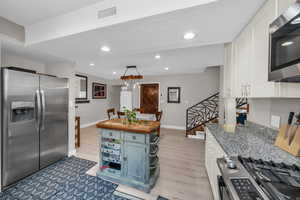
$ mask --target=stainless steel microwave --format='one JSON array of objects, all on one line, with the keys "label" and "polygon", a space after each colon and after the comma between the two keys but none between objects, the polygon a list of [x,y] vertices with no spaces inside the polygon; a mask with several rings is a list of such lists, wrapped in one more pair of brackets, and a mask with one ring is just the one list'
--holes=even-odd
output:
[{"label": "stainless steel microwave", "polygon": [[296,3],[291,6],[269,26],[270,34],[269,45],[270,49],[269,54],[269,72],[268,77],[269,81],[286,82],[300,82],[300,0],[297,0]]}]

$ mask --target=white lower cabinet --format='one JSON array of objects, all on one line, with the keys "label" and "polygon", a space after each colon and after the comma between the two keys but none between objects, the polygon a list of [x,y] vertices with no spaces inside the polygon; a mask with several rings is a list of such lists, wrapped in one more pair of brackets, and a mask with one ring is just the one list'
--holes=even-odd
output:
[{"label": "white lower cabinet", "polygon": [[213,195],[215,200],[220,200],[217,176],[220,175],[220,171],[218,167],[216,162],[217,158],[221,158],[225,156],[226,155],[220,145],[216,140],[214,136],[210,133],[209,129],[206,128],[206,133],[205,152],[205,164],[207,172],[211,187]]}]

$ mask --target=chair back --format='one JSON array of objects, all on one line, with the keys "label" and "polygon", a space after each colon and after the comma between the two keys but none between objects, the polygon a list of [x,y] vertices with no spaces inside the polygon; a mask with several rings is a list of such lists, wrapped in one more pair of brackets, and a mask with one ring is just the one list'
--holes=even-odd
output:
[{"label": "chair back", "polygon": [[125,116],[125,112],[118,111],[117,113],[119,120],[120,118]]},{"label": "chair back", "polygon": [[110,120],[113,115],[114,117],[115,113],[115,108],[112,108],[107,110],[108,119]]},{"label": "chair back", "polygon": [[142,109],[140,108],[134,108],[133,111],[142,113]]},{"label": "chair back", "polygon": [[163,112],[161,111],[159,112],[157,112],[155,113],[156,121],[160,122],[162,117]]}]

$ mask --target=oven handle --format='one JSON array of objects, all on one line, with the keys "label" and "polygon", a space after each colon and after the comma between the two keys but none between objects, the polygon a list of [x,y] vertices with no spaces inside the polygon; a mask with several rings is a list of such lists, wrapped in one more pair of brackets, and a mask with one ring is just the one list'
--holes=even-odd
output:
[{"label": "oven handle", "polygon": [[226,185],[224,181],[223,177],[218,175],[217,177],[218,183],[219,194],[220,200],[229,200],[231,199],[227,192]]}]

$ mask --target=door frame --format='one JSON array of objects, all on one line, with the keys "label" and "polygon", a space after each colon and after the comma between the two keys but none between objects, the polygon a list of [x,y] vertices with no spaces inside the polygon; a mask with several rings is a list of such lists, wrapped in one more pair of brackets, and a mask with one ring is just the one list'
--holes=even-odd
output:
[{"label": "door frame", "polygon": [[[140,82],[139,84],[140,86],[144,84],[158,84],[158,111],[162,110],[161,109],[161,100],[160,102],[161,98],[161,91],[160,82]],[[141,101],[141,87],[139,87],[138,98],[138,106],[140,109]]]}]

